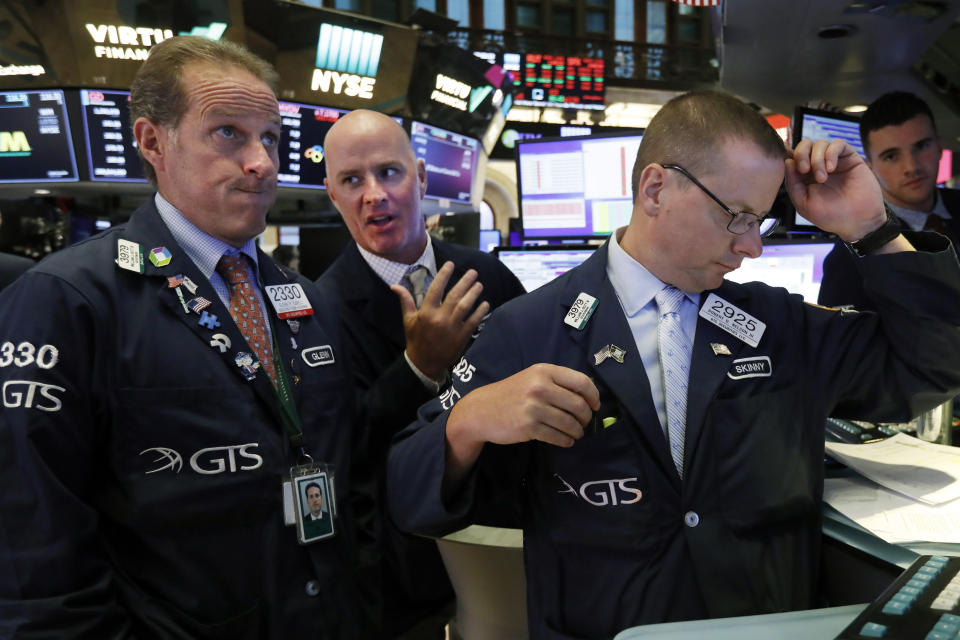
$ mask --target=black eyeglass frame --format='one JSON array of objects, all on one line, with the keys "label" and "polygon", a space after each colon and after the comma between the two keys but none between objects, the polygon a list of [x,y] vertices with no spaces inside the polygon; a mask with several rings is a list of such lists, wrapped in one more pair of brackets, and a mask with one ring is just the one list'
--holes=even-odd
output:
[{"label": "black eyeglass frame", "polygon": [[[742,235],[749,231],[749,219],[741,216],[751,216],[757,220],[757,227],[762,238],[768,236],[778,227],[779,219],[769,215],[761,217],[752,212],[744,211],[735,211],[731,209],[720,199],[697,179],[691,173],[681,166],[676,164],[662,164],[663,168],[677,171],[683,175],[700,189],[705,194],[723,209],[723,211],[732,217],[726,228],[731,233],[735,235]],[[731,228],[738,219],[748,219],[747,226],[743,231],[737,232]],[[764,230],[764,223],[772,223]]]}]

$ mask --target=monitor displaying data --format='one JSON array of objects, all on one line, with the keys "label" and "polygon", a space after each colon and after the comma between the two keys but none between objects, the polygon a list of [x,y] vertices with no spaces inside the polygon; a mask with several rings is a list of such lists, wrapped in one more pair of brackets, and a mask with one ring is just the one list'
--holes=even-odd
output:
[{"label": "monitor displaying data", "polygon": [[762,255],[757,259],[745,258],[740,268],[726,275],[725,279],[737,282],[760,281],[772,286],[785,288],[792,293],[802,295],[805,301],[816,304],[823,275],[823,262],[826,256],[835,247],[833,242],[823,240],[802,242],[788,240],[782,241],[765,241]]},{"label": "monitor displaying data", "polygon": [[544,285],[582,263],[594,253],[596,246],[578,245],[574,246],[554,245],[540,245],[521,247],[498,247],[494,250],[500,261],[514,273],[528,293]]},{"label": "monitor displaying data", "polygon": [[33,91],[0,91],[0,183],[51,182],[69,182],[78,180],[78,172],[63,93],[59,90],[37,90]]},{"label": "monitor displaying data", "polygon": [[634,134],[607,134],[559,139],[538,139],[518,142],[516,155],[521,219],[525,238],[603,237],[629,221],[632,210],[632,193],[631,176],[642,134],[638,129]]},{"label": "monitor displaying data", "polygon": [[865,156],[859,133],[859,117],[846,113],[825,111],[804,107],[796,107],[793,126],[794,147],[804,137],[812,140],[829,139],[840,139],[849,143],[861,156]]},{"label": "monitor displaying data", "polygon": [[280,166],[278,176],[278,186],[322,189],[326,171],[324,159],[323,143],[328,130],[347,110],[288,102],[279,102],[282,131],[279,152]]},{"label": "monitor displaying data", "polygon": [[605,109],[605,63],[603,58],[594,58],[534,53],[524,53],[475,51],[474,55],[492,64],[498,65],[510,74],[515,92],[514,103],[523,106],[555,107],[575,109]]},{"label": "monitor displaying data", "polygon": [[89,177],[93,181],[147,182],[138,156],[136,140],[131,129],[129,107],[130,91],[91,89],[81,89],[80,94]]},{"label": "monitor displaying data", "polygon": [[479,150],[479,140],[417,121],[412,121],[411,126],[411,142],[416,156],[424,160],[427,180],[426,196],[461,203],[470,203]]}]

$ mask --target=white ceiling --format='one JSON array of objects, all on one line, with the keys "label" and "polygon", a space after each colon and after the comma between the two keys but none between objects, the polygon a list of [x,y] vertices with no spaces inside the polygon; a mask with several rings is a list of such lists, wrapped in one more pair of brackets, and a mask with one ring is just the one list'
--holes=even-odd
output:
[{"label": "white ceiling", "polygon": [[[947,146],[960,152],[960,115],[951,105],[951,99],[935,89],[911,68],[955,22],[960,14],[960,0],[929,1],[913,0],[724,0],[714,16],[717,37],[721,87],[772,111],[791,116],[796,105],[824,102],[841,107],[853,104],[867,104],[882,93],[895,89],[911,91],[923,97],[934,111],[939,131]],[[960,28],[954,27],[948,37],[943,37],[937,47],[939,64],[954,73],[960,68],[956,51],[960,51]],[[817,33],[833,24],[853,27],[849,36],[825,40]],[[929,16],[931,11],[940,15],[932,20],[917,17],[917,13]],[[960,78],[954,78],[954,83],[960,86]]]}]

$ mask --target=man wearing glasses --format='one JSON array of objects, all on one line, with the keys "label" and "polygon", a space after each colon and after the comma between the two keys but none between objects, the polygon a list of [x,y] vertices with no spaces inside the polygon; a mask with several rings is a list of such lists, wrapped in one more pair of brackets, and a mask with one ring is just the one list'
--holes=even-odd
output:
[{"label": "man wearing glasses", "polygon": [[[609,638],[626,627],[656,622],[801,609],[815,606],[819,552],[824,420],[829,414],[898,422],[955,394],[960,385],[960,267],[946,238],[930,233],[909,233],[909,241],[888,219],[879,185],[860,157],[845,142],[801,142],[792,153],[754,109],[729,96],[708,92],[682,95],[664,106],[646,129],[633,172],[634,206],[631,221],[579,268],[498,310],[455,371],[451,387],[420,410],[420,420],[399,435],[391,449],[388,488],[393,517],[402,528],[439,536],[466,524],[489,505],[508,496],[522,505],[531,638]],[[723,276],[762,251],[761,234],[773,228],[768,213],[783,179],[794,204],[806,218],[846,239],[864,257],[858,267],[881,313],[858,314],[806,305],[801,298],[759,283],[725,283]]]}]

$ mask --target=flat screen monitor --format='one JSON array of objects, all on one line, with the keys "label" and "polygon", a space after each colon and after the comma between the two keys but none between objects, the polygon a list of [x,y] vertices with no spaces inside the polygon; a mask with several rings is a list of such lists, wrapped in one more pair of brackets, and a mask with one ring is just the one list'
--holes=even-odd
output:
[{"label": "flat screen monitor", "polygon": [[131,128],[129,106],[130,92],[121,90],[81,89],[80,94],[88,168],[91,181],[135,182],[147,183],[138,155],[136,142]]},{"label": "flat screen monitor", "polygon": [[537,245],[535,246],[509,247],[500,246],[494,250],[499,260],[513,272],[522,283],[527,292],[537,289],[582,263],[593,254],[597,247],[592,245]]},{"label": "flat screen monitor", "polygon": [[[851,114],[814,109],[809,107],[798,106],[795,110],[793,125],[793,146],[799,143],[801,139],[806,138],[813,140],[828,139],[840,139],[846,141],[862,156],[866,158],[861,142],[859,131],[859,117]],[[819,230],[815,225],[796,213],[792,229],[801,232],[810,232]]]},{"label": "flat screen monitor", "polygon": [[470,203],[479,152],[479,140],[417,121],[411,121],[411,140],[416,156],[425,162],[427,179],[426,196],[461,203]]},{"label": "flat screen monitor", "polygon": [[832,241],[822,240],[798,241],[794,240],[765,240],[762,256],[755,259],[745,257],[740,268],[725,275],[726,280],[737,282],[760,281],[772,286],[785,288],[792,293],[801,294],[806,302],[816,303],[823,276],[823,261],[835,245]]},{"label": "flat screen monitor", "polygon": [[524,238],[604,237],[629,221],[632,211],[632,193],[631,176],[642,135],[641,129],[631,134],[606,134],[558,139],[538,139],[518,142],[516,155],[520,209]]},{"label": "flat screen monitor", "polygon": [[281,101],[279,104],[282,130],[279,151],[280,166],[278,176],[278,186],[322,189],[326,172],[324,158],[323,145],[326,134],[334,123],[347,112],[346,110]]},{"label": "flat screen monitor", "polygon": [[29,91],[0,91],[0,183],[67,182],[78,182],[78,172],[63,92],[59,90],[33,90]]}]

